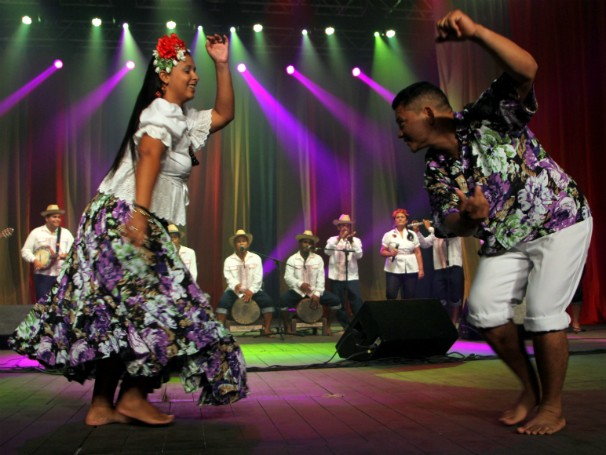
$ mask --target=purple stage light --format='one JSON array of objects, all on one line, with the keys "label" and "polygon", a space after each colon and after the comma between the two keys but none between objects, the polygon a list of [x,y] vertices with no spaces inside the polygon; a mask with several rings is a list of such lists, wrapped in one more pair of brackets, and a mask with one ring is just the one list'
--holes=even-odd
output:
[{"label": "purple stage light", "polygon": [[135,62],[131,60],[128,60],[125,65],[127,69],[132,70],[136,67]]},{"label": "purple stage light", "polygon": [[358,77],[359,76],[361,72],[359,68],[357,67],[356,67],[352,69],[352,74],[354,77]]},{"label": "purple stage light", "polygon": [[59,69],[63,67],[63,63],[62,60],[58,59],[56,59],[53,64],[56,69]]},{"label": "purple stage light", "polygon": [[371,88],[385,100],[391,104],[391,103],[395,96],[395,94],[386,89],[366,75],[360,71],[357,77],[365,83]]},{"label": "purple stage light", "polygon": [[293,65],[288,65],[286,68],[286,70],[287,74],[292,75],[295,71],[295,69]]},{"label": "purple stage light", "polygon": [[246,65],[243,63],[241,63],[237,65],[237,69],[240,73],[244,73],[246,70]]},{"label": "purple stage light", "polygon": [[[54,64],[49,67],[40,74],[13,93],[6,98],[0,101],[0,116],[4,115],[7,112],[16,104],[26,96],[52,74],[58,70],[63,64],[60,60],[56,60]],[[61,64],[57,67],[57,62]]]}]

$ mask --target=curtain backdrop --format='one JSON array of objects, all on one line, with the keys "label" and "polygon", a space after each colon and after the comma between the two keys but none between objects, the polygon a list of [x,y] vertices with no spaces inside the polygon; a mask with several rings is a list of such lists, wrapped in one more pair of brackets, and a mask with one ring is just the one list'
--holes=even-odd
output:
[{"label": "curtain backdrop", "polygon": [[[295,235],[308,228],[321,238],[322,246],[336,231],[331,221],[348,212],[356,222],[355,230],[365,246],[360,268],[363,297],[367,300],[384,298],[383,261],[378,252],[382,235],[393,226],[390,214],[395,207],[404,207],[417,219],[429,216],[428,200],[422,185],[423,156],[411,154],[398,138],[390,104],[361,80],[350,77],[354,65],[392,94],[420,78],[443,86],[457,108],[476,96],[498,72],[491,60],[474,46],[434,45],[432,22],[419,22],[414,33],[400,33],[397,40],[377,48],[372,59],[354,54],[335,57],[293,55],[293,61],[306,83],[284,73],[285,62],[232,43],[232,67],[244,60],[251,78],[233,72],[236,95],[236,120],[224,130],[211,137],[191,178],[185,243],[198,252],[199,284],[217,302],[224,287],[222,268],[224,258],[231,252],[226,240],[239,227],[254,233],[252,248],[265,256],[265,288],[276,298],[283,289],[283,263],[296,249]],[[131,73],[121,74],[117,52],[92,47],[83,53],[56,46],[52,50],[26,50],[8,45],[0,54],[6,65],[0,91],[0,104],[51,65],[59,48],[66,64],[0,116],[0,228],[15,227],[14,237],[0,241],[0,304],[31,303],[29,266],[20,258],[20,250],[30,230],[44,222],[38,213],[53,202],[68,210],[63,224],[75,234],[79,218],[114,158],[142,80],[146,57]],[[480,21],[510,36],[533,53],[541,66],[536,88],[541,108],[532,125],[550,153],[578,180],[592,203],[596,233],[602,228],[605,208],[598,191],[602,154],[597,142],[604,123],[605,15],[602,1],[503,1],[455,2]],[[604,273],[599,264],[604,243],[596,236],[592,246],[585,284],[584,322],[603,322],[606,318],[600,283]],[[212,106],[215,85],[212,65],[201,46],[193,52],[202,77],[192,108]],[[420,283],[420,296],[429,296],[431,274]],[[436,17],[451,4],[436,2]],[[426,270],[431,267],[431,253],[425,251]],[[467,253],[471,263],[477,246],[472,245]]]}]

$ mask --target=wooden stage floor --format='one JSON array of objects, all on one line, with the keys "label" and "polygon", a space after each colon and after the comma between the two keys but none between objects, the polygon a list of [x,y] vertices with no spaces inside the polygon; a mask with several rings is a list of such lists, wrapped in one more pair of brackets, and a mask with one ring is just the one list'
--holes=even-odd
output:
[{"label": "wooden stage floor", "polygon": [[91,384],[68,383],[63,377],[38,372],[34,363],[9,351],[0,351],[0,454],[179,454],[474,454],[602,454],[606,445],[606,326],[593,327],[578,335],[568,335],[572,352],[565,390],[565,404],[568,427],[554,436],[523,436],[496,422],[499,412],[509,406],[517,396],[517,381],[482,341],[456,341],[446,357],[434,358],[431,362],[377,361],[367,363],[343,362],[337,357],[332,358],[338,336],[275,337],[274,339],[239,336],[249,368],[250,397],[230,406],[197,408],[195,396],[185,394],[177,379],[172,380],[150,398],[163,410],[177,415],[177,421],[169,427],[155,428],[133,425],[115,425],[93,428],[83,424],[91,391]]}]

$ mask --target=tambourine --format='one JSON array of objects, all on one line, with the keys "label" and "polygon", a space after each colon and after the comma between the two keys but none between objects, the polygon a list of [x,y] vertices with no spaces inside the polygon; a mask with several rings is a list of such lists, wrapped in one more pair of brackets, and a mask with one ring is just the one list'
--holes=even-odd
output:
[{"label": "tambourine", "polygon": [[42,246],[35,249],[33,253],[36,259],[40,262],[41,266],[38,270],[45,270],[51,267],[55,258],[53,254],[51,249],[47,246]]},{"label": "tambourine", "polygon": [[312,310],[311,304],[312,302],[310,298],[303,298],[298,304],[296,308],[296,312],[299,319],[306,323],[311,324],[319,321],[322,317],[323,313],[323,308],[319,303],[316,308]]},{"label": "tambourine", "polygon": [[249,302],[245,302],[243,297],[240,297],[234,304],[231,310],[231,315],[235,322],[242,325],[248,325],[253,323],[259,318],[261,313],[260,309],[258,305],[252,298]]}]

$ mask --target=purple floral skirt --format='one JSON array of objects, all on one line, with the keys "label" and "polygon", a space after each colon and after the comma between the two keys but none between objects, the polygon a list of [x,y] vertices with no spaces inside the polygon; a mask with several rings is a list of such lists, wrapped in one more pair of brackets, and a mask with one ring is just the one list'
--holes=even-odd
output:
[{"label": "purple floral skirt", "polygon": [[97,360],[118,356],[124,363],[127,375],[167,380],[171,372],[178,371],[185,390],[190,393],[202,388],[199,403],[217,405],[230,403],[247,396],[246,367],[240,348],[231,335],[212,315],[212,309],[180,258],[162,221],[150,217],[148,239],[144,247],[137,248],[121,237],[119,227],[127,221],[131,208],[129,204],[113,196],[100,193],[89,204],[83,214],[75,242],[49,295],[35,304],[33,309],[16,330],[9,342],[16,351],[38,361],[49,370],[60,372],[69,379],[81,382],[95,377]]}]

